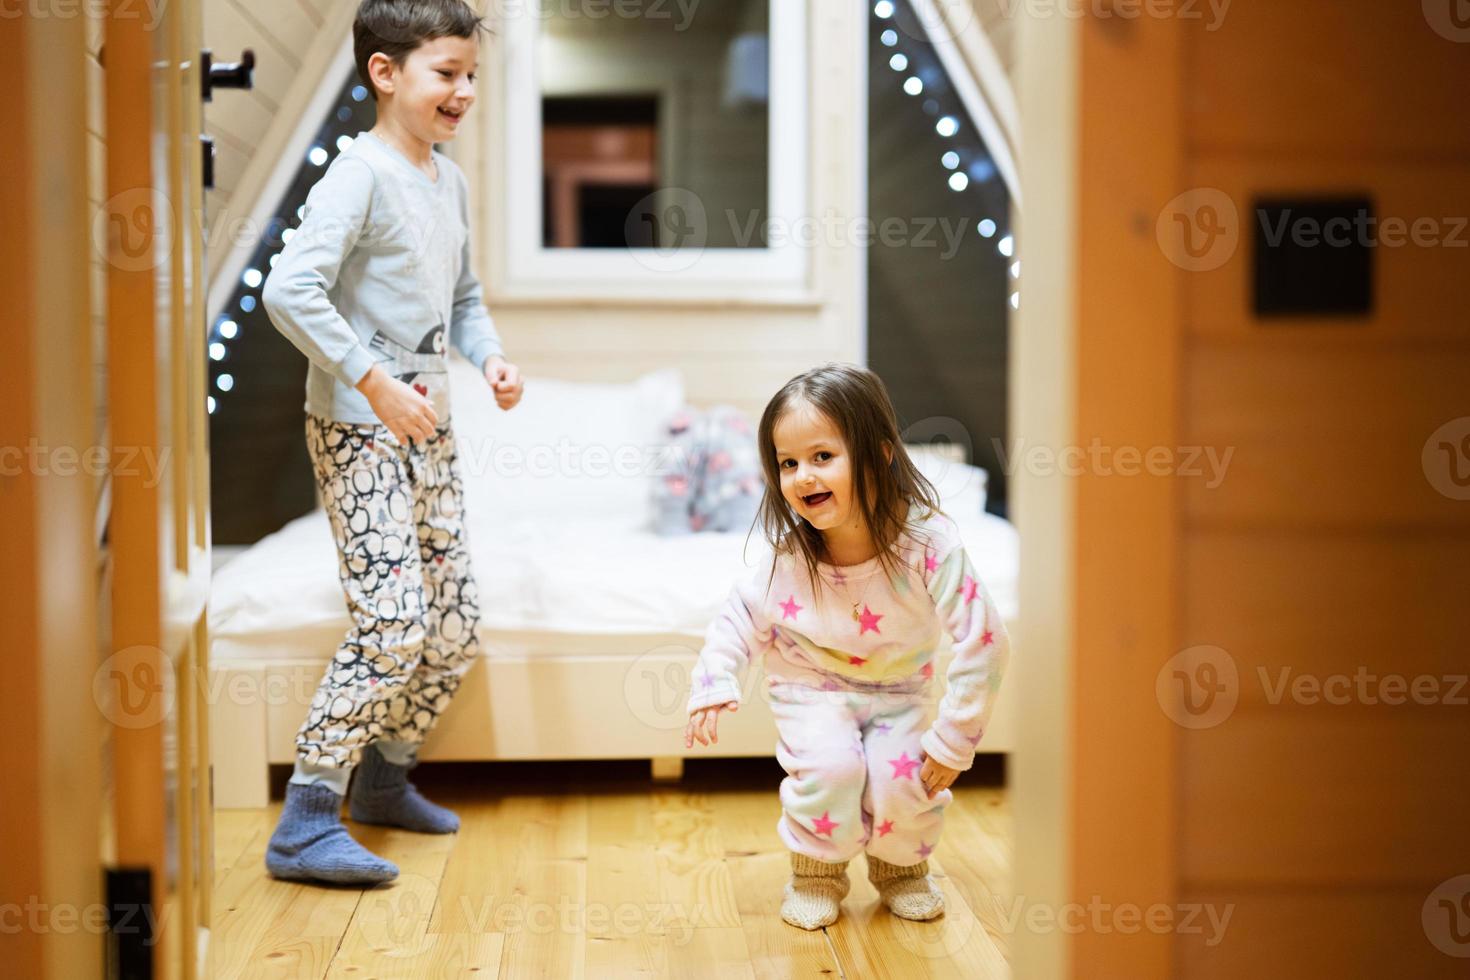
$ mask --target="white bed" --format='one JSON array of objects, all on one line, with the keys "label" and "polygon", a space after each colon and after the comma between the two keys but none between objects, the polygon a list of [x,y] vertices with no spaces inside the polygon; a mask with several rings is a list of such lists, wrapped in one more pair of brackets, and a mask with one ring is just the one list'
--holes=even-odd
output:
[{"label": "white bed", "polygon": [[[675,372],[659,372],[627,385],[587,385],[533,378],[518,408],[502,414],[472,367],[456,356],[451,363],[454,420],[464,462],[468,535],[481,596],[483,653],[423,749],[424,760],[650,758],[661,776],[678,773],[689,674],[706,628],[739,571],[765,550],[759,534],[709,533],[662,536],[652,533],[651,472],[668,461],[656,448],[663,423],[684,399],[681,381]],[[295,735],[325,664],[349,626],[328,519],[319,508],[246,549],[215,572],[210,604],[212,716],[217,807],[254,807],[266,804],[268,764],[293,761]],[[1018,540],[1013,525],[984,511],[984,471],[926,454],[919,463],[940,485],[945,505],[1006,621],[1015,619]],[[707,755],[771,755],[774,730],[761,698],[751,697],[748,709],[722,724],[720,744]],[[980,751],[1005,752],[1014,744],[1004,697]]]}]

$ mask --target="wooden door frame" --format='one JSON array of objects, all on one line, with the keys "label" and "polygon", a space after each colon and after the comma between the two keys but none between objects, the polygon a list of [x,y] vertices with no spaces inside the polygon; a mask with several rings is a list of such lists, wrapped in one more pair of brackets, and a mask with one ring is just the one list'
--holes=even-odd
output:
[{"label": "wooden door frame", "polygon": [[96,440],[92,383],[92,246],[87,174],[86,24],[84,17],[0,17],[0,79],[8,102],[6,138],[0,142],[0,211],[7,223],[0,241],[0,320],[6,351],[0,362],[0,435],[5,473],[0,476],[0,555],[0,606],[7,624],[6,695],[10,749],[0,827],[6,850],[0,862],[0,904],[44,903],[40,929],[0,930],[0,959],[7,975],[34,977],[101,976],[103,944],[95,925],[102,900],[100,831],[103,723],[90,686],[97,654],[97,546],[93,535],[94,481],[86,466],[79,472],[56,456],[16,457],[32,438],[50,452],[68,447],[82,459]]},{"label": "wooden door frame", "polygon": [[[1155,222],[1163,206],[1184,187],[1183,30],[1176,18],[1078,18],[1057,13],[1023,19],[1019,27],[1026,212],[1019,217],[1019,251],[1025,254],[1024,298],[1012,337],[1012,419],[1018,447],[1086,447],[1095,436],[1106,446],[1177,447],[1183,294],[1180,270],[1165,259],[1155,239]],[[1177,731],[1156,700],[1154,679],[1177,647],[1180,494],[1175,476],[1061,475],[1027,467],[1023,458],[1013,481],[1016,519],[1023,543],[1019,586],[1023,611],[1015,645],[1029,662],[1016,692],[1022,702],[1014,776],[1016,827],[1015,896],[1055,922],[1094,903],[1173,904],[1177,897],[1175,766]],[[1013,946],[1015,976],[1045,980],[1073,977],[1165,978],[1173,975],[1174,936],[1144,928],[1067,931],[1056,925],[1029,928],[1021,918]]]},{"label": "wooden door frame", "polygon": [[[150,454],[155,466],[114,469],[108,546],[111,560],[111,654],[125,679],[111,718],[113,866],[148,872],[153,975],[189,979],[203,973],[213,877],[206,606],[210,581],[204,295],[202,279],[201,16],[199,0],[166,4],[157,23],[147,24],[133,12],[111,7],[105,23],[107,161],[107,320],[108,416],[114,453]],[[178,877],[175,888],[167,885],[171,838]]]}]

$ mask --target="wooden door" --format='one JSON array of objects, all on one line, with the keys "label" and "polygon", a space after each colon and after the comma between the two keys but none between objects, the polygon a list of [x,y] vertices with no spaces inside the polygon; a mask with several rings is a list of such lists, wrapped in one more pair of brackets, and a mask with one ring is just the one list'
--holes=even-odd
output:
[{"label": "wooden door", "polygon": [[160,4],[153,19],[140,17],[130,5],[113,5],[105,23],[108,260],[107,281],[107,374],[113,470],[109,526],[111,653],[101,677],[112,688],[109,715],[112,769],[110,882],[111,900],[146,904],[151,913],[141,934],[114,929],[109,950],[133,975],[192,978],[201,974],[212,887],[212,831],[208,733],[206,604],[210,577],[204,310],[202,269],[201,28],[199,0]]}]

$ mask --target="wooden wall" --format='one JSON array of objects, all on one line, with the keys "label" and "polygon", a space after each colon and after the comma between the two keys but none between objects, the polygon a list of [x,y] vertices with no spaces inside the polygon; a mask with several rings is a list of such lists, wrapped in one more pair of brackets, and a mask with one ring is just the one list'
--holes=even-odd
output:
[{"label": "wooden wall", "polygon": [[[1443,702],[1467,669],[1460,626],[1470,504],[1440,490],[1448,478],[1421,455],[1440,425],[1470,415],[1470,246],[1470,137],[1462,107],[1470,82],[1470,42],[1435,30],[1433,4],[1235,1],[1216,24],[1170,17],[1037,18],[1022,24],[1020,50],[1028,209],[1021,228],[1029,295],[1055,287],[1062,295],[1018,316],[1017,435],[1113,445],[1211,446],[1234,454],[1220,484],[1179,474],[1131,478],[1088,472],[1068,482],[1024,472],[1017,482],[1026,617],[1055,608],[1066,623],[1022,624],[1017,645],[1065,680],[1065,691],[1027,689],[1017,769],[1018,824],[1053,831],[1020,833],[1017,890],[1055,901],[1161,902],[1231,915],[1222,938],[1175,929],[1030,933],[1017,941],[1017,975],[1199,978],[1464,976],[1467,947],[1454,945],[1431,893],[1470,867],[1463,817],[1470,794],[1470,730],[1463,705]],[[1367,194],[1380,217],[1432,220],[1435,234],[1460,243],[1374,247],[1375,309],[1366,319],[1260,320],[1251,313],[1252,200],[1258,195],[1337,193]],[[1159,227],[1176,195],[1198,188],[1221,192],[1239,212],[1224,227],[1235,239],[1218,267],[1198,268]],[[1200,646],[1217,647],[1226,709],[1202,722],[1157,689],[1175,654]],[[1433,679],[1440,703],[1390,703],[1356,694],[1359,674]],[[1282,671],[1351,686],[1344,705],[1274,695]],[[1067,92],[1047,85],[1061,57],[1077,72]],[[1070,539],[1035,553],[1059,521]]]},{"label": "wooden wall", "polygon": [[1179,421],[1184,442],[1235,447],[1235,461],[1218,489],[1192,483],[1181,502],[1180,645],[1213,644],[1228,650],[1240,673],[1238,707],[1212,728],[1179,731],[1177,856],[1180,900],[1236,905],[1228,940],[1213,950],[1183,937],[1175,950],[1178,976],[1196,978],[1255,976],[1462,976],[1466,966],[1431,944],[1420,922],[1422,905],[1439,882],[1470,869],[1470,838],[1462,830],[1470,789],[1470,726],[1465,705],[1273,703],[1261,669],[1276,681],[1282,668],[1309,675],[1465,675],[1462,604],[1465,556],[1470,553],[1470,505],[1438,492],[1421,465],[1421,447],[1443,423],[1470,414],[1470,232],[1470,128],[1465,125],[1465,94],[1470,91],[1470,45],[1435,34],[1420,3],[1234,3],[1218,31],[1185,31],[1183,121],[1184,185],[1221,188],[1246,212],[1251,195],[1267,192],[1366,192],[1382,218],[1433,219],[1448,237],[1459,215],[1459,246],[1374,248],[1377,306],[1367,321],[1263,324],[1248,309],[1249,249],[1244,241],[1221,268],[1184,275]]}]

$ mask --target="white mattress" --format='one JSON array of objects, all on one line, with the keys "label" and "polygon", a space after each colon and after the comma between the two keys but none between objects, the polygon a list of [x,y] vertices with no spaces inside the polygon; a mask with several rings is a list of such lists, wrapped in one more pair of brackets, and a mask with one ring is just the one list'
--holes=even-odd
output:
[{"label": "white mattress", "polygon": [[[480,589],[482,642],[487,656],[515,657],[565,653],[618,655],[648,651],[651,638],[700,639],[743,566],[755,564],[765,547],[758,533],[751,535],[744,559],[746,534],[705,533],[668,537],[591,522],[553,524],[543,520],[509,521],[472,504],[468,509],[470,551]],[[336,554],[325,512],[317,510],[287,524],[219,568],[214,575],[209,614],[213,661],[325,661],[351,625],[337,573]],[[1014,525],[991,514],[962,514],[951,511],[982,578],[1007,622],[1015,620],[1019,542]]]}]

